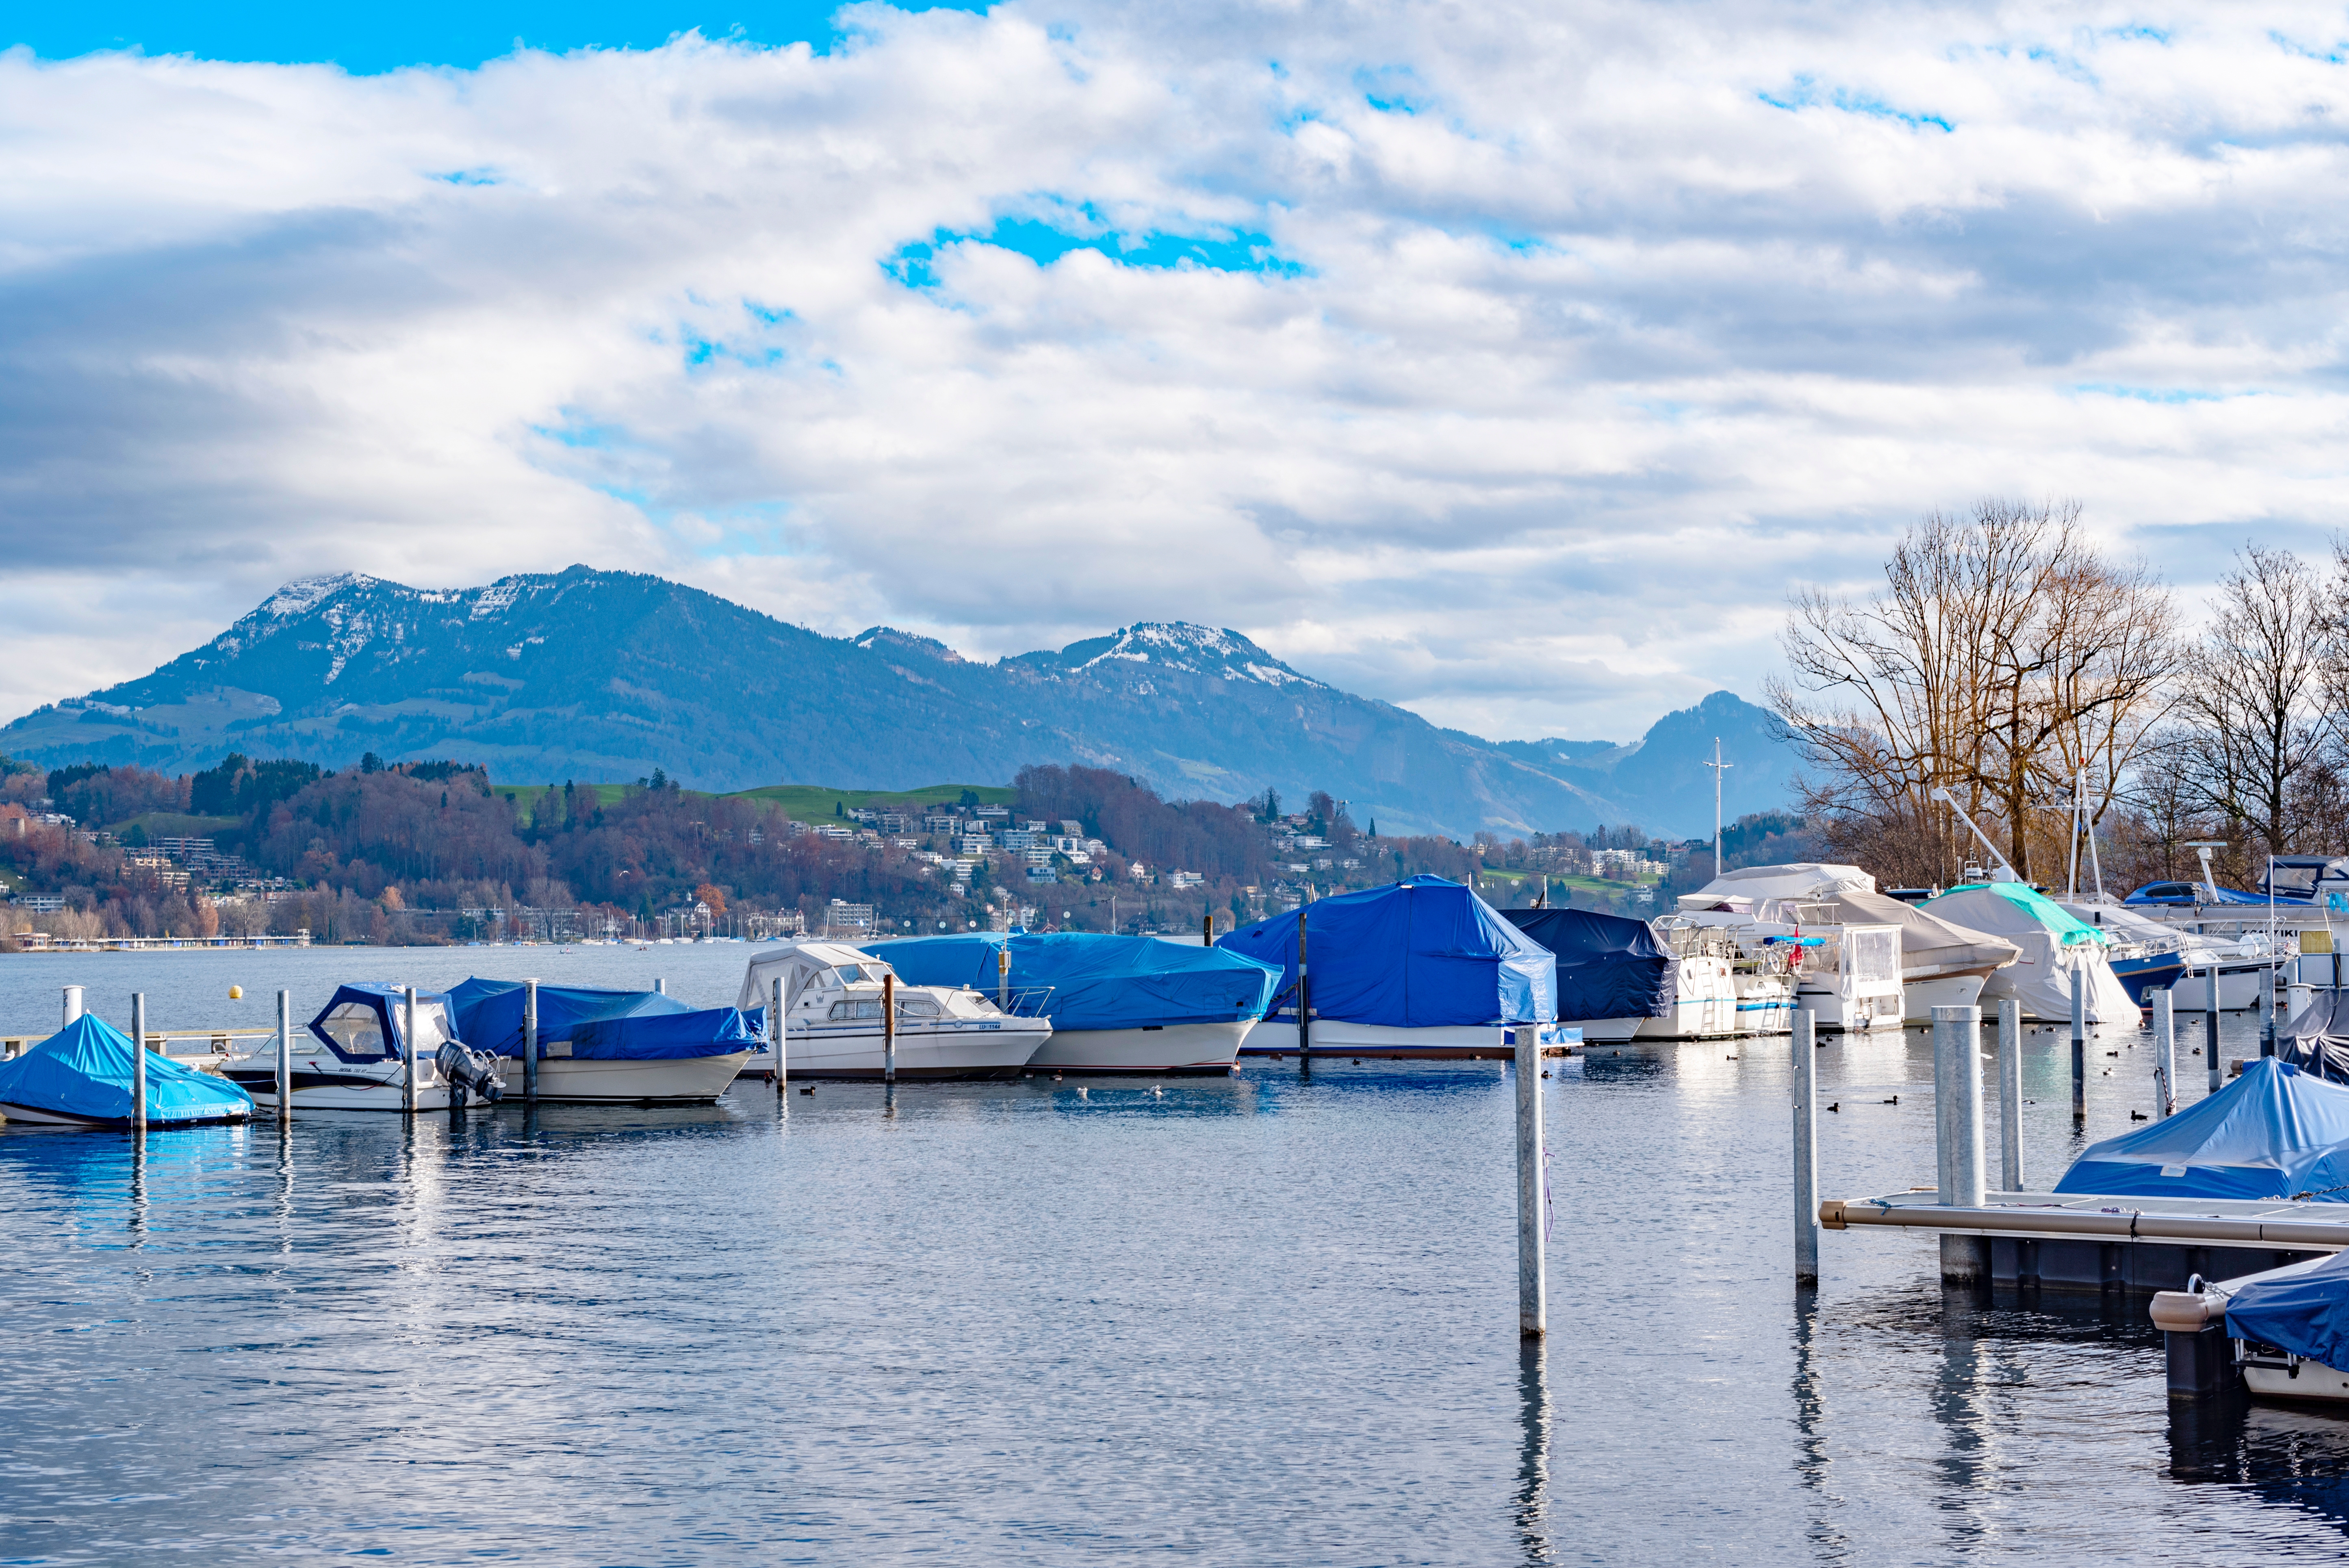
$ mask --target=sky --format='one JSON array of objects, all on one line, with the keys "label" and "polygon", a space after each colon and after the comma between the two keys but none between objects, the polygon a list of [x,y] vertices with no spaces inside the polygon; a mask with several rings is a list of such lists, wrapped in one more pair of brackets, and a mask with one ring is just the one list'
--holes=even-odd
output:
[{"label": "sky", "polygon": [[2333,5],[1492,4],[1019,0],[986,8],[420,5],[365,16],[290,5],[0,7],[0,614],[5,715],[125,679],[209,638],[288,579],[350,569],[436,588],[583,563],[673,576],[833,635],[889,623],[988,658],[1164,619],[1235,627],[1308,673],[1490,738],[1626,738],[1716,688],[1760,700],[1793,588],[1868,589],[1904,525],[1987,496],[2077,500],[2109,549],[2147,557],[2193,603],[2247,541],[2324,555],[2344,516],[2349,13]]}]

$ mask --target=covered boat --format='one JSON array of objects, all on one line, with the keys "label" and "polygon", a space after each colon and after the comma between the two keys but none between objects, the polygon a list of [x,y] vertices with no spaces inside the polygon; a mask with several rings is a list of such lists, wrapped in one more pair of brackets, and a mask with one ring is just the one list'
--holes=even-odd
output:
[{"label": "covered boat", "polygon": [[[539,1099],[543,1101],[598,1103],[708,1103],[721,1095],[749,1063],[764,1058],[764,1010],[698,1009],[664,993],[544,985],[538,986]],[[502,1059],[502,1074],[510,1092],[523,1087],[524,984],[472,977],[451,991],[459,1032],[467,1043]]]},{"label": "covered boat", "polygon": [[2093,1145],[2081,1155],[2053,1190],[2064,1193],[2253,1200],[2304,1196],[2336,1202],[2349,1199],[2349,1088],[2320,1081],[2289,1063],[2271,1058],[2253,1058],[2230,1086],[2168,1118]]},{"label": "covered boat", "polygon": [[2273,1398],[2349,1400],[2349,1252],[2292,1264],[2220,1286],[2227,1336],[2240,1342],[2239,1362],[2247,1386],[2253,1393]]},{"label": "covered boat", "polygon": [[1282,968],[1273,1010],[1248,1037],[1247,1054],[1275,1054],[1298,1049],[1299,947],[1304,945],[1310,1008],[1309,1046],[1320,1054],[1403,1058],[1513,1057],[1512,1026],[1554,1026],[1556,958],[1464,885],[1426,875],[1402,882],[1325,899],[1234,931],[1216,945]]},{"label": "covered boat", "polygon": [[1821,1030],[1856,1031],[1899,1026],[1908,1010],[1904,980],[1903,922],[1889,913],[1880,920],[1851,918],[1865,912],[1838,905],[1844,895],[1876,897],[1874,878],[1857,867],[1820,861],[1736,868],[1715,878],[1696,893],[1681,896],[1677,919],[1728,931],[1744,954],[1793,981],[1792,1009],[1810,1012]]},{"label": "covered boat", "polygon": [[863,951],[885,961],[909,985],[971,989],[1003,999],[1013,990],[1032,1000],[1019,1008],[1049,1018],[1052,1033],[1028,1061],[1030,1068],[1089,1073],[1225,1074],[1232,1070],[1240,1045],[1271,1002],[1280,973],[1266,963],[1226,949],[1174,943],[1147,937],[1078,933],[952,934],[869,944]]},{"label": "covered boat", "polygon": [[884,981],[894,983],[895,1074],[905,1080],[1016,1078],[1054,1031],[1047,1019],[1002,1009],[992,997],[973,989],[895,984],[893,965],[846,944],[803,939],[755,953],[749,961],[737,1005],[747,1011],[765,1005],[780,983],[787,1072],[793,1077],[878,1080],[885,1071]]},{"label": "covered boat", "polygon": [[1918,906],[1952,923],[2009,942],[2021,951],[2015,963],[1994,971],[1984,983],[1980,997],[1986,1011],[2002,999],[2017,998],[2026,1019],[2048,1022],[2069,1021],[2073,975],[2085,978],[2086,1021],[2106,1026],[2136,1026],[2140,1014],[2137,1002],[2115,974],[2106,955],[2114,939],[2102,930],[2079,920],[2044,895],[2020,882],[2000,882],[1955,888]]},{"label": "covered boat", "polygon": [[2280,1026],[2276,1045],[2277,1058],[2298,1067],[2302,1072],[2333,1083],[2349,1085],[2349,989],[2326,987],[2307,992],[2308,1002]]},{"label": "covered boat", "polygon": [[1826,901],[1843,925],[1897,925],[1899,930],[1904,1020],[1911,1024],[1930,1024],[1935,1006],[1977,1005],[1990,976],[2021,959],[2021,949],[2015,943],[1873,891],[1848,888]]},{"label": "covered boat", "polygon": [[1580,1028],[1587,1042],[1632,1038],[1646,1019],[1673,1020],[1681,1001],[1680,959],[1661,943],[1649,922],[1586,910],[1561,908],[1503,911],[1505,918],[1553,954],[1556,961],[1556,1007],[1561,1026]]},{"label": "covered boat", "polygon": [[[416,1054],[416,1111],[440,1110],[463,1105],[471,1093],[495,1099],[498,1087],[488,1057],[465,1047],[458,1037],[447,994],[417,992],[415,1041],[409,1041],[404,988],[385,982],[342,985],[292,1045],[293,1110],[404,1110],[407,1107],[407,1057],[411,1047]],[[260,1103],[276,1108],[276,1040],[266,1037],[251,1041],[249,1050],[224,1062],[221,1071]]]},{"label": "covered boat", "polygon": [[[129,1128],[132,1124],[135,1047],[129,1037],[94,1015],[85,1014],[56,1034],[0,1065],[0,1114],[9,1121],[60,1126]],[[145,1060],[145,1120],[150,1129],[243,1121],[254,1113],[254,1100],[235,1084],[177,1063],[151,1050]]]}]

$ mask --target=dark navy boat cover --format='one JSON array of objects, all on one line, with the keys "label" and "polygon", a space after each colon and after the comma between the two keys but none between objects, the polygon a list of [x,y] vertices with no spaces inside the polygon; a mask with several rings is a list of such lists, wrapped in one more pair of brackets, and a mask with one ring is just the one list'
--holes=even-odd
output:
[{"label": "dark navy boat cover", "polygon": [[[662,993],[541,985],[538,989],[538,1036],[541,1045],[568,1040],[572,1060],[674,1060],[719,1056],[754,1049],[763,1037],[765,1009],[697,1009]],[[450,992],[460,1037],[475,1048],[518,1059],[523,1054],[524,984],[471,977]]]},{"label": "dark navy boat cover", "polygon": [[1670,1016],[1678,1000],[1674,958],[1660,944],[1648,922],[1588,910],[1563,909],[1502,911],[1507,920],[1556,956],[1557,1016],[1563,1020]]},{"label": "dark navy boat cover", "polygon": [[[129,1037],[94,1015],[86,1015],[21,1055],[0,1065],[0,1102],[67,1117],[129,1126],[132,1114],[133,1045]],[[233,1082],[195,1070],[150,1050],[146,1062],[146,1119],[150,1126],[183,1125],[249,1116],[255,1109],[252,1099]]]},{"label": "dark navy boat cover", "polygon": [[1009,947],[1009,984],[1015,989],[1051,988],[1040,1009],[1057,1031],[1115,1029],[1247,1020],[1263,1016],[1280,977],[1276,968],[1237,953],[1149,938],[1102,934],[969,934],[914,938],[869,944],[861,949],[887,963],[902,981],[917,985],[971,986],[992,995],[999,983],[998,954]]},{"label": "dark navy boat cover", "polygon": [[2240,1288],[2227,1303],[2226,1331],[2230,1336],[2255,1340],[2337,1369],[2349,1368],[2349,1253],[2342,1253],[2302,1274],[2277,1279],[2253,1281]]},{"label": "dark navy boat cover", "polygon": [[1374,1026],[1418,1027],[1547,1022],[1556,1019],[1556,958],[1465,886],[1430,875],[1330,898],[1236,930],[1216,945],[1282,967],[1280,995],[1292,995],[1296,982],[1299,926],[1303,922],[1315,1016]]},{"label": "dark navy boat cover", "polygon": [[2232,1085],[2164,1120],[2090,1146],[2053,1189],[2058,1192],[2251,1200],[2307,1196],[2340,1202],[2349,1198],[2349,1088],[2322,1081],[2274,1058],[2254,1058]]},{"label": "dark navy boat cover", "polygon": [[2280,1028],[2276,1045],[2278,1058],[2293,1064],[2305,1072],[2332,1082],[2349,1084],[2349,988],[2324,987],[2314,991],[2309,1005]]}]

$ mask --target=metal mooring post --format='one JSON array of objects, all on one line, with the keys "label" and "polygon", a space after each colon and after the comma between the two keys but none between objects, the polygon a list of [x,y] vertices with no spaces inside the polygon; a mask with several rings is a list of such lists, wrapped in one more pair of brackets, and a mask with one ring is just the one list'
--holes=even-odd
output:
[{"label": "metal mooring post", "polygon": [[779,976],[771,981],[771,998],[769,1012],[773,1053],[774,1078],[779,1099],[787,1094],[787,1065],[785,1050],[785,1031],[781,1006],[781,984]]},{"label": "metal mooring post", "polygon": [[2023,1179],[2021,1134],[2021,1009],[2018,998],[2001,999],[1998,1008],[1998,1047],[1999,1095],[2002,1116],[2002,1190],[2009,1191],[2021,1191]]},{"label": "metal mooring post", "polygon": [[1815,1012],[1805,1010],[1795,1014],[1791,1039],[1795,1281],[1798,1288],[1816,1288],[1819,1278],[1820,1224],[1818,1215],[1816,1140]]},{"label": "metal mooring post", "polygon": [[524,980],[523,1038],[523,1042],[524,1097],[525,1104],[535,1104],[539,1092],[538,991],[539,982],[535,977]]},{"label": "metal mooring post", "polygon": [[[1979,1049],[1980,1007],[1973,1006],[1940,1006],[1932,1009],[1936,1078],[1936,1122],[1942,1158],[1940,1199],[1942,1204],[1979,1208],[1984,1201],[1982,1078]],[[1988,1246],[1985,1238],[1944,1234],[1940,1238],[1941,1279],[1945,1284],[1971,1285],[1988,1276]]]},{"label": "metal mooring post", "polygon": [[412,985],[404,988],[403,1047],[404,1067],[403,1088],[403,1110],[412,1117],[417,1112],[419,1096],[416,990]]},{"label": "metal mooring post", "polygon": [[1515,1048],[1520,1331],[1523,1337],[1537,1338],[1546,1335],[1546,1265],[1544,1238],[1540,1028],[1537,1023],[1520,1024],[1512,1031]]},{"label": "metal mooring post", "polygon": [[2155,1068],[2158,1119],[2166,1119],[2175,1113],[2176,1107],[2175,1011],[2173,993],[2168,987],[2154,992]]},{"label": "metal mooring post", "polygon": [[2220,970],[2215,959],[2209,967],[2206,992],[2205,1052],[2207,1059],[2208,1092],[2215,1094],[2222,1088],[2220,1041]]},{"label": "metal mooring post", "polygon": [[84,987],[78,985],[62,986],[63,1026],[70,1026],[84,1015]]},{"label": "metal mooring post", "polygon": [[1301,1072],[1309,1069],[1310,1056],[1310,1001],[1308,974],[1308,936],[1307,904],[1300,903],[1299,911],[1298,944],[1298,994],[1297,998],[1299,1064]]},{"label": "metal mooring post", "polygon": [[144,993],[135,993],[132,999],[132,1042],[134,1046],[131,1119],[134,1132],[143,1134],[147,1124],[146,999]]},{"label": "metal mooring post", "polygon": [[2071,1007],[2071,1055],[2072,1113],[2075,1126],[2085,1123],[2085,1073],[2086,1069],[2085,972],[2084,967],[2075,967],[2072,972]]},{"label": "metal mooring post", "polygon": [[281,1127],[290,1123],[292,1106],[292,1015],[290,990],[281,989],[278,994],[278,1029],[276,1071],[277,1113]]}]

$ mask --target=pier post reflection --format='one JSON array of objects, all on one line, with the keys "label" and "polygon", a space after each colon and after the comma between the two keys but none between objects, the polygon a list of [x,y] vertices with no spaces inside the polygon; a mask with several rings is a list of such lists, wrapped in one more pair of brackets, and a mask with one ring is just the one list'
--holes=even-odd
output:
[{"label": "pier post reflection", "polygon": [[1985,1398],[1983,1315],[1992,1305],[1986,1279],[1971,1284],[1945,1286],[1941,1292],[1942,1366],[1931,1395],[1934,1416],[1944,1430],[1945,1454],[1937,1467],[1942,1478],[1943,1528],[1952,1546],[1963,1552],[1979,1543],[1986,1527],[1980,1510],[1987,1491],[1989,1412]]},{"label": "pier post reflection", "polygon": [[142,1246],[147,1232],[147,1139],[143,1128],[134,1130],[131,1135],[129,1199],[127,1226],[134,1251]]},{"label": "pier post reflection", "polygon": [[1553,1413],[1547,1375],[1545,1340],[1537,1338],[1520,1340],[1521,1457],[1515,1518],[1524,1563],[1547,1565],[1557,1561],[1548,1531],[1548,1485]]}]

